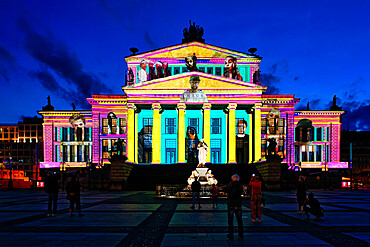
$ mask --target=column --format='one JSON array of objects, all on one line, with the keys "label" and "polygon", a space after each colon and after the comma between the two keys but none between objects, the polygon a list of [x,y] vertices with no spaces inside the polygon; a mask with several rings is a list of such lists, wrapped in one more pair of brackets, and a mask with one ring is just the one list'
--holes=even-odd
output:
[{"label": "column", "polygon": [[185,114],[186,104],[184,103],[179,103],[177,104],[178,120],[177,138],[178,148],[178,159],[177,163],[185,163],[185,140],[186,136],[185,121]]},{"label": "column", "polygon": [[237,104],[235,103],[230,103],[228,106],[228,141],[229,139],[228,148],[228,163],[231,164],[236,163],[236,135],[235,131],[236,127],[235,120],[235,110],[237,106]]},{"label": "column", "polygon": [[249,127],[248,125],[249,129],[249,161],[247,162],[252,163],[253,161],[253,128],[252,124],[253,118],[252,112],[250,115],[249,113]]},{"label": "column", "polygon": [[161,117],[160,113],[161,107],[159,103],[154,103],[152,104],[153,116],[153,120],[152,139],[152,164],[160,164],[161,162]]},{"label": "column", "polygon": [[211,104],[209,103],[204,103],[203,106],[203,132],[204,142],[208,145],[209,149],[206,159],[206,163],[211,162],[211,154],[210,143],[211,123],[210,114]]},{"label": "column", "polygon": [[255,125],[254,136],[255,141],[254,145],[255,145],[254,149],[255,153],[254,158],[255,156],[255,162],[260,160],[261,156],[261,108],[262,104],[260,103],[256,103],[254,107],[255,107],[254,110],[255,111],[254,118]]},{"label": "column", "polygon": [[136,112],[135,117],[134,136],[135,143],[134,150],[134,163],[138,164],[138,132],[137,127],[138,119],[138,115]]},{"label": "column", "polygon": [[136,127],[135,116],[135,110],[136,108],[134,104],[132,103],[128,103],[127,106],[128,110],[127,123],[127,156],[128,160],[126,161],[133,163],[135,162],[135,131]]}]

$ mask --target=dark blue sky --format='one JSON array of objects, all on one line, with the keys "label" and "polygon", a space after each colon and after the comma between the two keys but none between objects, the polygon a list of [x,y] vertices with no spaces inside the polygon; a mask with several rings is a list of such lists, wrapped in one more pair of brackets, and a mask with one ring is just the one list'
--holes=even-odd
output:
[{"label": "dark blue sky", "polygon": [[51,96],[52,103],[57,110],[70,110],[74,102],[78,109],[89,109],[85,99],[93,94],[122,94],[121,88],[124,84],[124,74],[126,67],[124,57],[130,55],[129,48],[136,47],[142,52],[181,43],[183,28],[188,27],[189,18],[204,28],[206,43],[245,52],[251,47],[258,47],[257,54],[263,57],[260,68],[262,72],[262,84],[269,86],[268,93],[275,94],[292,94],[301,99],[297,109],[304,109],[309,100],[311,110],[328,110],[334,95],[338,97],[338,103],[347,113],[343,118],[343,127],[358,130],[370,130],[369,63],[370,45],[370,1],[310,1],[304,0],[280,1],[163,1],[53,0],[38,0],[22,1],[0,1],[0,89],[2,93],[0,100],[1,109],[0,122],[17,122],[24,116],[34,116],[46,103],[47,94]]}]

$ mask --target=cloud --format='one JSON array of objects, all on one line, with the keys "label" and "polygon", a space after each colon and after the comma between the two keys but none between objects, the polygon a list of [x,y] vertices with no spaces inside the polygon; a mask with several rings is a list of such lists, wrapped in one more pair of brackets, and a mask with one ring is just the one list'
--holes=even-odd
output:
[{"label": "cloud", "polygon": [[14,65],[15,61],[15,57],[4,47],[0,44],[0,80],[1,78],[7,82],[10,82],[11,79],[9,74],[9,69]]},{"label": "cloud", "polygon": [[279,94],[279,89],[276,85],[280,83],[281,78],[274,75],[270,73],[266,74],[265,73],[261,73],[260,78],[262,85],[266,86],[268,87],[266,93],[268,95],[274,95]]},{"label": "cloud", "polygon": [[88,107],[88,103],[86,102],[85,98],[80,97],[79,93],[74,92],[76,91],[71,90],[67,90],[61,86],[59,84],[55,78],[49,71],[45,70],[42,70],[38,71],[31,71],[28,75],[32,78],[39,81],[43,87],[52,92],[56,92],[57,96],[62,98],[72,103],[75,103],[82,107]]},{"label": "cloud", "polygon": [[368,100],[366,103],[360,104],[360,105],[357,109],[353,110],[349,110],[342,118],[343,127],[345,130],[348,126],[350,130],[365,131],[370,131],[370,103]]},{"label": "cloud", "polygon": [[[53,80],[50,73],[48,74],[44,71],[34,72],[36,71],[30,72],[30,76],[39,80],[42,85],[47,89],[54,88],[61,91],[64,98],[71,96],[76,99],[76,103],[80,106],[88,106],[85,99],[93,94],[106,93],[110,93],[111,91],[94,73],[85,72],[83,66],[76,53],[69,51],[66,45],[62,43],[54,41],[53,38],[44,36],[36,32],[25,19],[18,19],[18,28],[25,33],[25,38],[23,43],[25,51],[32,57],[43,65],[45,65],[61,78],[77,89],[75,93],[71,88],[67,90]],[[53,83],[50,85],[46,84],[48,83]]]},{"label": "cloud", "polygon": [[8,71],[6,69],[2,68],[1,70],[0,68],[0,74],[1,78],[3,78],[6,82],[10,82],[11,79],[10,79]]},{"label": "cloud", "polygon": [[15,57],[5,48],[0,44],[0,60],[4,61],[9,64],[13,64],[15,61]]},{"label": "cloud", "polygon": [[150,46],[155,46],[155,44],[148,32],[145,32],[144,39]]}]

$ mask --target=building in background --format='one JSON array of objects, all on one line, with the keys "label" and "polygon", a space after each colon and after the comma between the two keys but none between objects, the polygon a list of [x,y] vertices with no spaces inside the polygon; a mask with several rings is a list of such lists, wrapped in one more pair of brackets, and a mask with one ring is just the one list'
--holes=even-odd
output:
[{"label": "building in background", "polygon": [[22,177],[32,179],[36,179],[36,168],[39,162],[43,161],[43,119],[35,117],[31,118],[25,117],[24,119],[16,124],[0,124],[0,166],[2,169],[2,178],[6,179],[9,174],[9,170],[5,168],[10,166],[11,162],[12,169],[15,170],[12,175],[17,176],[18,170]]},{"label": "building in background", "polygon": [[[197,152],[196,145],[202,137],[210,148],[206,163],[222,164],[253,163],[265,160],[268,155],[279,156],[290,169],[316,169],[320,170],[348,168],[348,163],[340,161],[341,117],[344,112],[340,108],[318,111],[296,111],[295,106],[300,100],[293,95],[265,95],[267,88],[260,79],[259,65],[262,58],[252,52],[240,52],[196,41],[190,42],[125,57],[130,75],[130,83],[122,88],[122,95],[93,95],[86,100],[91,104],[91,110],[75,111],[63,111],[46,108],[39,112],[44,118],[44,160],[40,167],[61,169],[85,167],[91,163],[97,165],[109,163],[109,157],[115,154],[125,154],[130,162],[136,164],[185,164],[197,161]],[[147,81],[139,82],[138,71],[146,69]],[[84,116],[79,125],[70,122],[78,115]],[[148,66],[140,66],[144,61]]]}]

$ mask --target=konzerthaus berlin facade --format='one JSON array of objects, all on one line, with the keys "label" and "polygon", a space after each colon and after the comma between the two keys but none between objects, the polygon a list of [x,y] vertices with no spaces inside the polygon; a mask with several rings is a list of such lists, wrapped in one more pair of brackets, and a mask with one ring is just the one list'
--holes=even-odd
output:
[{"label": "konzerthaus berlin facade", "polygon": [[[278,155],[291,167],[314,168],[346,168],[348,163],[340,163],[340,141],[341,127],[340,118],[344,111],[296,111],[295,106],[299,100],[293,95],[265,95],[266,88],[259,79],[259,66],[262,58],[253,54],[239,52],[195,41],[126,57],[128,69],[128,81],[126,86],[122,87],[123,95],[93,95],[86,100],[91,104],[91,110],[73,111],[44,110],[39,112],[44,117],[44,161],[40,166],[45,168],[84,167],[89,163],[99,165],[109,163],[110,156],[117,153],[126,155],[129,162],[137,164],[170,164],[196,162],[197,151],[196,147],[201,138],[210,147],[206,163],[251,163],[265,160],[267,154]],[[80,124],[74,124],[77,116],[83,116]]]}]

